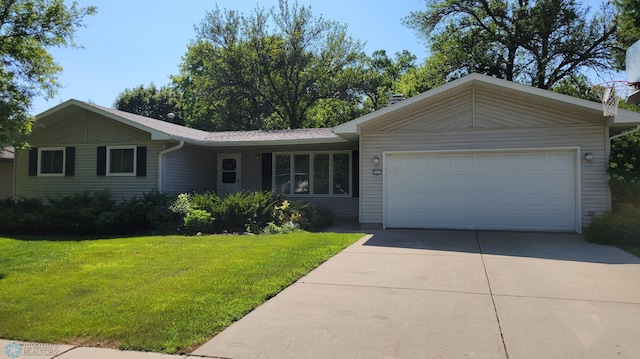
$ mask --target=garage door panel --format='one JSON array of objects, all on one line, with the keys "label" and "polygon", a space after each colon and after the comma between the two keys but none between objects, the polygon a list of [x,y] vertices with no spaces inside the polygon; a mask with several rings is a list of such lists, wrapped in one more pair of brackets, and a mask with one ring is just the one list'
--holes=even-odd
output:
[{"label": "garage door panel", "polygon": [[488,229],[527,230],[575,230],[576,217],[575,150],[561,151],[519,151],[479,153],[431,153],[395,154],[386,156],[384,184],[385,198],[385,227]]}]

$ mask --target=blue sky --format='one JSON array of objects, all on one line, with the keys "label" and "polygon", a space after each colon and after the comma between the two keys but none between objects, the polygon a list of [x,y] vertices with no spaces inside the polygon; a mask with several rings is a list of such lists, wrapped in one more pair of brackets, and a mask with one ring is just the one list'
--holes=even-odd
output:
[{"label": "blue sky", "polygon": [[[177,1],[157,0],[78,0],[82,6],[95,5],[99,8],[97,15],[86,18],[87,27],[78,30],[76,40],[84,49],[65,48],[52,50],[54,58],[65,69],[57,78],[62,85],[54,99],[46,101],[42,98],[35,99],[32,114],[35,115],[71,98],[111,107],[118,94],[128,88],[154,83],[158,85],[167,84],[169,75],[178,73],[179,65],[188,45],[195,37],[194,25],[199,24],[207,11],[215,9],[216,1],[192,0]],[[391,55],[406,48],[423,60],[426,55],[425,48],[413,31],[402,25],[401,20],[412,11],[424,9],[424,0],[383,1],[379,0],[324,0],[320,1],[300,0],[300,5],[311,5],[313,14],[348,25],[348,33],[354,38],[366,43],[365,52],[369,54],[378,49],[384,49]],[[257,6],[257,0],[217,1],[220,8],[237,10],[247,14]],[[277,4],[277,0],[260,1],[260,5],[267,8]]]},{"label": "blue sky", "polygon": [[[52,50],[53,57],[65,70],[57,77],[62,86],[55,97],[47,101],[42,98],[35,99],[31,114],[35,115],[71,98],[84,101],[91,101],[99,105],[111,107],[118,94],[128,88],[154,83],[159,86],[169,83],[168,75],[177,74],[179,65],[188,45],[195,37],[194,26],[201,22],[206,12],[215,9],[216,1],[192,0],[175,1],[159,0],[75,0],[82,6],[97,5],[98,15],[86,18],[86,27],[78,30],[76,40],[84,49],[65,48]],[[370,55],[374,50],[383,49],[390,55],[405,49],[411,51],[421,61],[428,55],[425,46],[414,32],[403,25],[401,20],[412,12],[425,9],[424,0],[324,0],[320,1],[298,0],[300,5],[311,5],[313,14],[348,25],[348,32],[353,38],[366,43],[365,52]],[[220,8],[233,9],[247,14],[256,7],[258,0],[223,0],[216,2]],[[277,0],[261,0],[260,5],[267,8],[277,4]],[[590,4],[600,2],[591,0]]]}]

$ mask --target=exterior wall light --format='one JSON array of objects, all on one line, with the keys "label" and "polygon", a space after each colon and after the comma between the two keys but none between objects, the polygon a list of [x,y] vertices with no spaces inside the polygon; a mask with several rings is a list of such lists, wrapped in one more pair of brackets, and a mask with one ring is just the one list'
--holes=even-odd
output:
[{"label": "exterior wall light", "polygon": [[592,161],[593,159],[593,155],[589,152],[587,152],[584,157],[585,160],[588,161]]},{"label": "exterior wall light", "polygon": [[261,157],[260,154],[256,154],[255,157],[256,160],[260,160]]},{"label": "exterior wall light", "polygon": [[373,157],[372,161],[374,165],[379,165],[380,161],[380,158],[378,156],[374,156],[376,157]]}]

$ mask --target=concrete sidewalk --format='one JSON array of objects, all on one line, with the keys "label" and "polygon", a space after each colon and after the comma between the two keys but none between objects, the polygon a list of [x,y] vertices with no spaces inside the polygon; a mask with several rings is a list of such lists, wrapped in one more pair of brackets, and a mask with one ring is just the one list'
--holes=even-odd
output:
[{"label": "concrete sidewalk", "polygon": [[[640,259],[614,247],[588,244],[578,235],[560,234],[409,230],[384,230],[367,236],[334,257],[187,356],[179,356],[60,345],[52,355],[20,356],[16,358],[74,358],[156,359],[189,358],[517,358],[639,358],[640,351]],[[2,351],[12,341],[0,340]]]}]

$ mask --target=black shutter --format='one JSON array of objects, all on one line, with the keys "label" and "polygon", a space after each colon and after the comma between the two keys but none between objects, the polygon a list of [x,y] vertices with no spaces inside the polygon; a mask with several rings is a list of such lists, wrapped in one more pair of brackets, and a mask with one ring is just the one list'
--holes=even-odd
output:
[{"label": "black shutter", "polygon": [[65,176],[74,176],[75,174],[75,147],[66,147],[65,150]]},{"label": "black shutter", "polygon": [[260,156],[262,156],[262,191],[270,191],[273,189],[272,182],[272,153],[264,153]]},{"label": "black shutter", "polygon": [[351,193],[352,193],[352,197],[357,198],[359,197],[359,151],[352,151],[352,188],[353,186]]},{"label": "black shutter", "polygon": [[37,176],[38,158],[38,148],[30,148],[29,151],[29,158],[28,175],[31,176]]},{"label": "black shutter", "polygon": [[146,176],[147,154],[147,147],[143,146],[138,146],[137,149],[136,171],[136,176],[142,177]]},{"label": "black shutter", "polygon": [[106,158],[106,146],[100,146],[98,147],[97,148],[97,162],[96,175],[99,176],[105,176],[106,174],[106,165],[107,167]]}]

